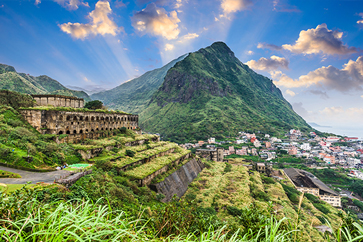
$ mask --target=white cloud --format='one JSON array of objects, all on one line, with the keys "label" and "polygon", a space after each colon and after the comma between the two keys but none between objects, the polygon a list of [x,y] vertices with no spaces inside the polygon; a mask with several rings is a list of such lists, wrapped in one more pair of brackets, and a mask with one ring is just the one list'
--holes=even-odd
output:
[{"label": "white cloud", "polygon": [[250,5],[252,5],[252,1],[250,0],[222,0],[221,5],[224,15],[228,15],[228,14],[243,10],[244,10]]},{"label": "white cloud", "polygon": [[112,13],[109,2],[102,1],[98,1],[95,6],[95,10],[89,13],[89,18],[91,19],[90,23],[86,24],[76,23],[65,23],[58,26],[62,29],[61,30],[69,34],[73,37],[79,39],[84,39],[91,35],[98,35],[96,34],[104,35],[108,34],[115,35],[121,31],[123,31],[123,27],[118,27],[114,21],[107,16]]},{"label": "white cloud", "polygon": [[294,53],[303,54],[316,54],[321,53],[331,55],[337,54],[340,55],[349,54],[358,52],[355,47],[349,47],[342,42],[343,33],[336,30],[329,30],[324,22],[323,24],[319,25],[314,29],[303,30],[300,32],[298,40],[296,41],[294,45],[287,45],[289,44],[282,45],[282,48],[290,51]]},{"label": "white cloud", "polygon": [[[362,24],[363,26],[363,19],[360,20],[359,21],[358,19],[357,24]],[[359,17],[360,16],[363,18],[363,13],[359,13]]]},{"label": "white cloud", "polygon": [[199,37],[199,35],[195,33],[189,33],[179,38],[178,42],[182,43],[195,38]]},{"label": "white cloud", "polygon": [[174,45],[170,44],[166,44],[164,49],[166,50],[164,51],[169,51],[174,49]]},{"label": "white cloud", "polygon": [[88,79],[88,78],[84,76],[83,79],[85,82],[93,82]]},{"label": "white cloud", "polygon": [[286,75],[279,71],[271,72],[271,77],[275,80],[274,83],[279,86],[283,86],[288,88],[307,87],[314,85],[343,92],[346,92],[352,90],[362,90],[363,82],[363,56],[359,56],[356,61],[351,60],[340,69],[330,66],[326,67],[322,67],[310,72],[306,75],[300,76],[298,80],[294,80]]},{"label": "white cloud", "polygon": [[143,11],[136,12],[134,16],[132,16],[132,25],[136,30],[142,34],[150,34],[156,36],[160,36],[168,40],[175,39],[177,38],[180,32],[178,25],[180,21],[178,17],[176,11],[172,11],[168,14],[165,9],[156,7],[155,3],[149,3]]},{"label": "white cloud", "polygon": [[297,94],[296,93],[288,89],[284,92],[287,92],[285,93],[293,97]]},{"label": "white cloud", "polygon": [[174,7],[174,8],[178,9],[178,8],[182,7],[183,3],[182,2],[184,1],[180,0],[176,0]]},{"label": "white cloud", "polygon": [[35,0],[35,3],[33,4],[37,5],[41,3],[41,0]]},{"label": "white cloud", "polygon": [[361,95],[361,98],[363,98],[363,95]]},{"label": "white cloud", "polygon": [[216,17],[215,18],[214,20],[216,21],[216,22],[220,20]]},{"label": "white cloud", "polygon": [[258,61],[252,60],[248,61],[246,64],[251,68],[255,70],[276,70],[280,68],[288,69],[289,62],[287,59],[273,55],[269,58],[261,57]]},{"label": "white cloud", "polygon": [[253,55],[255,53],[251,50],[250,50],[248,51],[247,52],[248,55]]},{"label": "white cloud", "polygon": [[83,0],[53,0],[63,7],[68,9],[69,10],[77,10],[79,6],[84,6],[89,7],[89,4],[86,2],[81,1]]}]

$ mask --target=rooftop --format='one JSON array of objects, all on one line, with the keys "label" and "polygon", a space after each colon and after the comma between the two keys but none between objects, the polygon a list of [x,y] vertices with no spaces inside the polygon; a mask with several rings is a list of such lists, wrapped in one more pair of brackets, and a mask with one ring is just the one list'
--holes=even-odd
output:
[{"label": "rooftop", "polygon": [[47,97],[62,98],[70,99],[79,100],[83,100],[85,99],[81,98],[70,96],[59,95],[51,94],[34,94],[30,95],[34,98],[36,97],[37,98]]},{"label": "rooftop", "polygon": [[326,193],[329,193],[333,195],[338,196],[338,194],[331,189],[321,181],[312,174],[309,172],[303,170],[292,168],[288,168],[284,169],[285,174],[291,179],[296,187],[301,187],[318,188]]}]

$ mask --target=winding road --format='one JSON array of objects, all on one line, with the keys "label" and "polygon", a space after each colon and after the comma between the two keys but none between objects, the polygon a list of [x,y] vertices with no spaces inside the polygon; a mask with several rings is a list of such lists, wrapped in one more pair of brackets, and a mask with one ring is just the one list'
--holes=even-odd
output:
[{"label": "winding road", "polygon": [[70,171],[60,170],[49,172],[33,172],[20,170],[6,167],[0,166],[0,170],[11,172],[19,174],[22,178],[0,178],[0,183],[9,184],[25,184],[30,181],[33,184],[40,182],[49,183],[53,183],[55,178],[59,178],[62,176],[66,176],[70,174],[71,173]]}]

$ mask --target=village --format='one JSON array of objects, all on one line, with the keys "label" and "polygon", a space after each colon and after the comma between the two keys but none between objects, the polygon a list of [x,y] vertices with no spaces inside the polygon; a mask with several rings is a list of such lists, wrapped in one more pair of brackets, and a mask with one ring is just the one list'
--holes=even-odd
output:
[{"label": "village", "polygon": [[219,147],[223,147],[223,155],[225,158],[243,156],[257,156],[265,161],[278,162],[281,155],[287,155],[296,158],[302,158],[308,167],[331,167],[339,166],[352,169],[350,176],[356,176],[363,179],[363,174],[358,171],[363,161],[363,143],[356,137],[339,137],[335,136],[323,137],[318,136],[314,131],[307,134],[302,133],[300,130],[291,129],[283,138],[272,137],[268,134],[259,134],[243,132],[239,132],[239,135],[232,141],[218,141],[214,138],[210,138],[206,141],[199,141],[196,144],[188,143],[180,145],[184,148],[200,150],[198,149],[214,150]]}]

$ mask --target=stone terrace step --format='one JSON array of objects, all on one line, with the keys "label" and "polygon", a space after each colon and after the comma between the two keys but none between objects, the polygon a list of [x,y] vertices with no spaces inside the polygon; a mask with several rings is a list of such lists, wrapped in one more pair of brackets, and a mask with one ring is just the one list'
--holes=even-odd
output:
[{"label": "stone terrace step", "polygon": [[172,167],[169,165],[178,165],[182,161],[189,158],[191,154],[190,151],[179,147],[175,149],[174,153],[169,154],[161,157],[156,158],[153,160],[140,166],[125,172],[126,175],[134,179],[139,180],[139,185],[142,186],[149,185],[154,178],[158,175],[168,171]]}]

